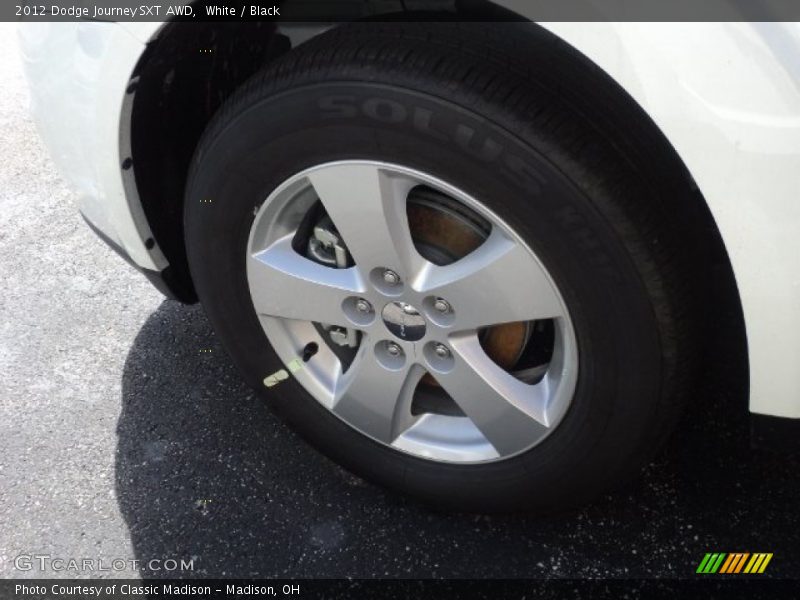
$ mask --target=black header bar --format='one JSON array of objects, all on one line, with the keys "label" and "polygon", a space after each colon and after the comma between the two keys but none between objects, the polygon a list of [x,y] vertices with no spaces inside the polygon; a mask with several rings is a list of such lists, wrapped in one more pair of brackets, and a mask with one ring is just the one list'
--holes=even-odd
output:
[{"label": "black header bar", "polygon": [[197,22],[220,21],[272,21],[339,22],[359,19],[425,21],[448,20],[501,21],[505,20],[591,22],[613,21],[626,22],[700,22],[770,21],[791,22],[800,21],[800,0],[243,0],[200,0],[193,2],[169,0],[43,0],[3,0],[0,4],[0,21],[67,21],[90,20],[131,22],[176,20]]}]

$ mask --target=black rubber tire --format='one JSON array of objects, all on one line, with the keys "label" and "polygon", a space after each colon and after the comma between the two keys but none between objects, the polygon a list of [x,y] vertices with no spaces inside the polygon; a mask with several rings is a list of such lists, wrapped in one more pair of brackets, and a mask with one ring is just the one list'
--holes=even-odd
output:
[{"label": "black rubber tire", "polygon": [[[533,25],[367,23],[342,26],[294,50],[253,78],[226,103],[204,133],[192,163],[185,201],[185,234],[191,273],[201,302],[216,332],[246,378],[301,435],[328,456],[360,476],[443,507],[472,511],[555,510],[587,501],[640,468],[662,442],[676,418],[690,377],[695,345],[691,337],[688,269],[667,195],[671,188],[647,175],[654,155],[640,150],[649,133],[614,126],[614,118],[625,123],[625,107],[594,68]],[[267,393],[262,378],[282,367],[258,323],[249,294],[245,272],[246,244],[256,208],[284,180],[309,166],[340,159],[372,159],[404,164],[451,182],[485,203],[520,234],[544,261],[568,305],[579,341],[580,375],[572,405],[556,431],[530,451],[504,461],[478,465],[441,464],[413,457],[380,445],[355,431],[319,404],[292,377]]]}]

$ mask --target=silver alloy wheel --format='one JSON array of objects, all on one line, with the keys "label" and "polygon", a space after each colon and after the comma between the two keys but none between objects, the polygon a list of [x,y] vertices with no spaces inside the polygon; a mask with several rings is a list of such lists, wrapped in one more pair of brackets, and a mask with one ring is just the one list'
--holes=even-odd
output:
[{"label": "silver alloy wheel", "polygon": [[[538,444],[558,426],[573,399],[578,371],[577,345],[568,310],[554,282],[531,249],[496,215],[468,194],[428,174],[397,165],[371,161],[341,161],[319,165],[296,174],[279,186],[257,210],[248,243],[247,276],[253,304],[267,337],[284,365],[295,364],[309,344],[316,344],[317,353],[292,374],[315,399],[355,429],[377,441],[413,455],[437,461],[469,463],[506,459]],[[439,191],[481,215],[492,225],[487,238],[478,248],[452,263],[441,267],[425,259],[416,249],[409,226],[405,202],[412,189],[421,185]],[[555,335],[552,354],[541,379],[529,385],[494,362],[481,347],[478,330],[501,323],[553,319]],[[295,250],[294,239],[305,217],[318,200],[323,205],[352,257],[353,267],[336,268],[316,262]],[[413,414],[411,408],[415,388],[427,371],[462,410],[464,416],[428,413]],[[324,339],[315,323],[360,330],[361,338],[352,363],[346,368]]]}]

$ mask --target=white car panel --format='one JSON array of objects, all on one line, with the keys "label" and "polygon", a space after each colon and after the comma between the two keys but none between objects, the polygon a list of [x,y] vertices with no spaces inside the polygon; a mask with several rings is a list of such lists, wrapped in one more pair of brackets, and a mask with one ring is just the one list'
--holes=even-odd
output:
[{"label": "white car panel", "polygon": [[[32,113],[55,162],[76,191],[80,210],[88,220],[128,254],[133,262],[145,269],[159,271],[169,265],[157,246],[147,250],[145,240],[153,238],[133,186],[124,186],[121,147],[128,143],[129,120],[121,119],[126,103],[126,91],[131,74],[145,46],[122,28],[112,23],[86,21],[78,23],[23,23],[18,29],[26,74],[31,84]],[[124,171],[124,177],[132,179],[134,173],[132,169]]]},{"label": "white car panel", "polygon": [[745,316],[750,365],[750,410],[776,416],[800,418],[800,263],[800,35],[800,25],[777,23],[552,23],[543,25],[586,55],[613,77],[641,105],[668,138],[688,168],[704,196],[721,233],[735,273]]}]

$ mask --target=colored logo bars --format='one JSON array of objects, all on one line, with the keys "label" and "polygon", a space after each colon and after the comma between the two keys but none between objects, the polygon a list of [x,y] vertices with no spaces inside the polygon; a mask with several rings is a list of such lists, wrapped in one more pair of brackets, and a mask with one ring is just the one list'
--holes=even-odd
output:
[{"label": "colored logo bars", "polygon": [[697,568],[696,573],[701,574],[759,574],[764,573],[773,556],[773,553],[707,553]]}]

